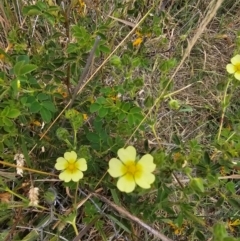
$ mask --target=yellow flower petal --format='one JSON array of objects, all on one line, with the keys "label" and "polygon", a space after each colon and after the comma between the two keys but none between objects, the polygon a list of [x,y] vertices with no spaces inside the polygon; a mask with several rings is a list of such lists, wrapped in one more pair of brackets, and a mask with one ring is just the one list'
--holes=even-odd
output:
[{"label": "yellow flower petal", "polygon": [[119,179],[117,183],[117,186],[120,191],[128,193],[132,192],[135,188],[136,186],[136,184],[133,177],[132,176],[127,174],[120,178]]},{"label": "yellow flower petal", "polygon": [[141,187],[147,189],[151,187],[150,184],[151,184],[155,181],[155,177],[152,173],[144,172],[143,171],[142,175],[136,175],[135,178],[136,183]]},{"label": "yellow flower petal", "polygon": [[87,164],[85,159],[84,158],[80,158],[80,160],[79,158],[75,164],[76,168],[81,171],[86,171],[87,169]]},{"label": "yellow flower petal", "polygon": [[239,65],[240,63],[240,55],[238,55],[234,56],[231,60],[231,63],[234,65]]},{"label": "yellow flower petal", "polygon": [[67,168],[68,164],[67,160],[62,157],[60,157],[57,159],[57,163],[55,164],[55,168],[58,170],[63,170]]},{"label": "yellow flower petal", "polygon": [[64,157],[68,162],[72,163],[76,161],[77,157],[77,156],[76,152],[72,151],[70,152],[65,152]]},{"label": "yellow flower petal", "polygon": [[67,170],[63,171],[63,172],[59,174],[59,179],[64,181],[65,182],[69,182],[71,179],[72,173],[68,170]]},{"label": "yellow flower petal", "polygon": [[124,173],[122,171],[122,167],[124,166],[122,162],[118,159],[116,158],[112,158],[109,162],[109,166],[108,173],[113,177],[119,177],[123,175]]},{"label": "yellow flower petal", "polygon": [[238,80],[240,80],[240,71],[236,71],[238,72],[235,72],[234,77]]},{"label": "yellow flower petal", "polygon": [[143,172],[153,172],[155,170],[156,166],[153,162],[153,157],[149,154],[144,155],[138,162],[137,165],[141,165],[143,170],[145,171]]},{"label": "yellow flower petal", "polygon": [[237,70],[237,68],[232,64],[227,64],[226,69],[228,73],[232,74],[236,72]]},{"label": "yellow flower petal", "polygon": [[142,37],[138,37],[133,43],[133,46],[138,46],[143,42],[143,38]]},{"label": "yellow flower petal", "polygon": [[83,178],[83,174],[80,170],[76,170],[72,173],[71,174],[71,178],[74,182],[78,182],[79,180]]},{"label": "yellow flower petal", "polygon": [[118,155],[121,161],[124,163],[128,161],[134,161],[136,158],[136,149],[132,146],[128,146],[126,149],[122,148],[118,150]]},{"label": "yellow flower petal", "polygon": [[85,159],[83,158],[81,158],[77,159],[77,154],[73,151],[69,152],[66,152],[64,155],[64,159],[63,157],[59,157],[56,162],[55,167],[57,170],[61,170],[63,171],[59,174],[59,178],[64,181],[68,183],[71,179],[72,180],[75,182],[79,181],[83,176],[83,175],[82,171],[86,171],[87,169],[87,164]]}]

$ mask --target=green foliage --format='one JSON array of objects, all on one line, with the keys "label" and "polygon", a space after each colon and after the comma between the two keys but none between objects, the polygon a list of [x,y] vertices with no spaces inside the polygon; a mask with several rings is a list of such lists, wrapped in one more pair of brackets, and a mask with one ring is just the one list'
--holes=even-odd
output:
[{"label": "green foliage", "polygon": [[[4,25],[0,53],[0,156],[1,160],[0,183],[0,240],[5,240],[10,233],[13,240],[54,240],[61,239],[72,240],[83,227],[85,234],[92,228],[97,231],[96,240],[108,240],[110,236],[105,227],[112,223],[111,233],[124,233],[130,241],[137,232],[131,219],[121,217],[121,212],[112,209],[91,192],[97,190],[119,207],[124,207],[131,214],[156,227],[172,240],[194,240],[237,241],[240,232],[239,215],[239,181],[233,175],[239,176],[240,138],[239,117],[239,82],[224,74],[225,65],[209,66],[209,53],[201,46],[218,46],[215,42],[210,44],[208,33],[194,48],[184,66],[174,73],[182,58],[182,53],[199,25],[199,14],[203,15],[208,6],[208,2],[199,7],[194,0],[182,1],[172,5],[167,3],[163,12],[159,4],[165,1],[156,1],[151,12],[132,34],[112,55],[112,52],[131,30],[133,26],[149,9],[147,2],[143,0],[130,3],[109,1],[99,3],[95,6],[83,1],[20,1],[0,2],[0,10]],[[117,181],[107,174],[109,160],[117,155],[119,148],[134,144],[140,157],[147,153],[153,155],[156,166],[155,180],[150,189],[136,188],[132,194],[120,193],[116,186]],[[65,152],[74,150],[79,158],[86,158],[88,169],[79,183],[64,183],[56,181],[59,173],[54,168],[57,158],[63,156]],[[40,188],[39,205],[33,208],[27,206],[29,202],[29,188],[33,185]],[[23,177],[16,175],[15,154],[24,153],[24,164]],[[75,89],[87,65],[87,74],[80,86],[80,92],[71,108],[68,107]],[[220,11],[227,12],[227,23],[218,15],[216,21],[228,27],[234,9],[226,10],[224,6]],[[88,59],[97,35],[101,38],[90,64]],[[240,46],[239,35],[236,31],[235,53],[239,54]],[[142,42],[135,47],[134,41],[139,38]],[[145,240],[153,238],[145,232]],[[226,28],[211,32],[226,32]],[[217,62],[224,58],[216,56]],[[111,58],[102,65],[111,53]],[[61,221],[55,225],[55,219]]]}]

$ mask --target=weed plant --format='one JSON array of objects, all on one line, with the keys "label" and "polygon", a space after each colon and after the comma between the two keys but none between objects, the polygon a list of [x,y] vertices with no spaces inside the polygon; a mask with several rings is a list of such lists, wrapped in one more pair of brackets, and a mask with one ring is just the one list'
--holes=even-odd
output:
[{"label": "weed plant", "polygon": [[1,0],[0,5],[0,205],[0,240],[6,241],[61,240],[133,240],[192,241],[196,240],[229,241],[240,241],[240,161],[239,85],[240,77],[240,1],[178,0],[174,1],[158,0],[107,1],[89,0]]}]

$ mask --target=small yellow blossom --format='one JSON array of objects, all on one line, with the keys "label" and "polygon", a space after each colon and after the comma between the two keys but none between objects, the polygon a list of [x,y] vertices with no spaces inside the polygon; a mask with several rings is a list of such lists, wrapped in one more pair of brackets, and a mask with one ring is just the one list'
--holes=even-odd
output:
[{"label": "small yellow blossom", "polygon": [[88,119],[88,115],[87,114],[83,114],[83,119],[86,121]]},{"label": "small yellow blossom", "polygon": [[240,226],[240,219],[235,219],[237,220],[232,221],[234,220],[228,220],[228,228],[229,228],[231,232],[235,232],[235,229],[233,229],[237,226]]},{"label": "small yellow blossom", "polygon": [[136,184],[143,188],[147,189],[150,188],[150,184],[152,184],[155,180],[155,176],[151,173],[155,170],[156,166],[153,162],[153,157],[149,154],[144,155],[140,160],[136,160],[136,149],[132,146],[128,146],[126,149],[122,148],[118,150],[118,155],[119,159],[113,157],[109,162],[109,167],[108,172],[111,176],[115,178],[119,177],[117,184],[118,189],[123,192],[130,193],[136,188]]},{"label": "small yellow blossom", "polygon": [[143,41],[143,38],[142,37],[138,37],[135,41],[134,39],[133,46],[135,46],[135,47],[140,45]]},{"label": "small yellow blossom", "polygon": [[235,56],[231,59],[231,64],[227,64],[226,68],[228,73],[233,74],[234,74],[234,77],[238,80],[240,80],[240,56],[239,54]]},{"label": "small yellow blossom", "polygon": [[179,227],[175,224],[172,222],[167,223],[170,225],[174,232],[174,234],[178,236],[178,235],[182,235],[184,231],[184,227]]},{"label": "small yellow blossom", "polygon": [[55,165],[55,169],[63,171],[59,174],[59,178],[64,181],[67,182],[71,181],[78,182],[82,177],[83,179],[83,171],[86,171],[87,169],[87,164],[85,159],[83,158],[78,159],[77,156],[77,154],[73,151],[69,152],[65,152],[64,157],[60,157],[57,159],[57,163]]}]

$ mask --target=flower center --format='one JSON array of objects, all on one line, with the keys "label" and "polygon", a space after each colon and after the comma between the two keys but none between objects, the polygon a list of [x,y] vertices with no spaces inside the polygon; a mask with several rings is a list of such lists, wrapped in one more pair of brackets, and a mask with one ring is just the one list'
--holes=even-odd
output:
[{"label": "flower center", "polygon": [[135,177],[135,176],[140,174],[142,170],[140,165],[139,165],[134,161],[129,161],[127,162],[126,162],[124,167],[123,168],[123,173],[131,176]]},{"label": "flower center", "polygon": [[235,65],[236,71],[236,72],[240,71],[240,63]]},{"label": "flower center", "polygon": [[68,167],[67,169],[71,171],[73,171],[75,168],[75,163],[70,163],[69,162]]},{"label": "flower center", "polygon": [[126,164],[127,170],[127,172],[130,174],[134,175],[135,174],[137,170],[136,166],[134,162],[129,163],[127,166]]}]

